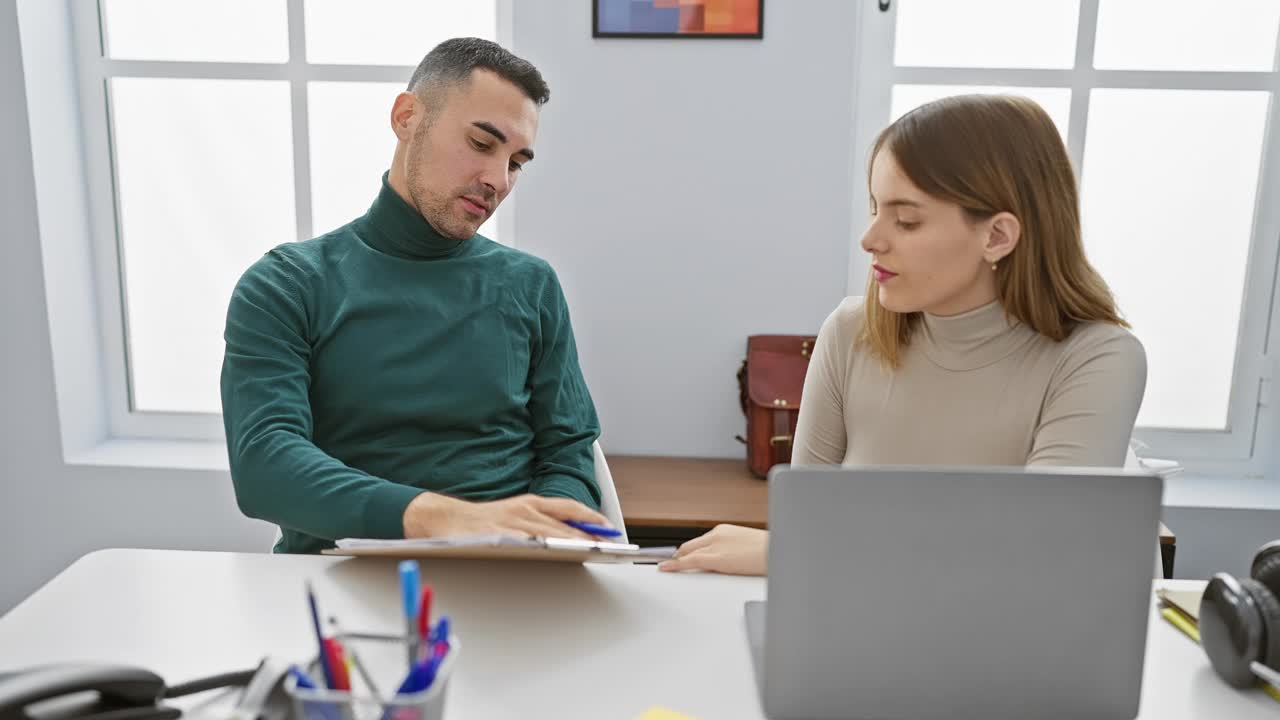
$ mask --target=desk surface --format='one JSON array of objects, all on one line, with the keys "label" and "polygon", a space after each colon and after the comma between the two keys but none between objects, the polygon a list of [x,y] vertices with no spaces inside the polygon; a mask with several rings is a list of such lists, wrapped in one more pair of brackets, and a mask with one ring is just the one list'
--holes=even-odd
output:
[{"label": "desk surface", "polygon": [[[451,615],[463,646],[448,697],[450,718],[550,717],[631,720],[652,705],[661,704],[704,720],[762,718],[743,627],[743,601],[764,598],[766,582],[759,578],[659,574],[653,566],[605,565],[579,566],[440,561],[424,565],[424,580],[435,585],[437,607]],[[111,549],[83,557],[0,620],[0,671],[39,663],[78,660],[129,662],[157,671],[170,683],[252,666],[265,654],[302,659],[314,653],[315,645],[305,604],[303,582],[313,581],[323,614],[336,614],[348,629],[397,631],[401,624],[395,562],[371,559]],[[1217,680],[1198,646],[1151,613],[1140,719],[1157,720],[1200,718],[1275,719],[1277,704],[1259,691],[1236,692]],[[1159,581],[1158,586],[1187,588],[1192,581]]]},{"label": "desk surface", "polygon": [[[713,459],[612,455],[608,461],[628,526],[695,528],[710,529],[721,522],[767,529],[767,483],[751,474],[742,459]],[[1160,544],[1175,544],[1175,536],[1161,523]]]}]

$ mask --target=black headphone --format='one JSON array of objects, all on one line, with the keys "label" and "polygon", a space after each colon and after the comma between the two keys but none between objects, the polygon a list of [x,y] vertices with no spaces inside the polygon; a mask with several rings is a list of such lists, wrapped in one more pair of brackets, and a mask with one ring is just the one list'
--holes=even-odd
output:
[{"label": "black headphone", "polygon": [[1246,688],[1257,684],[1259,671],[1255,663],[1280,673],[1280,539],[1262,546],[1255,555],[1250,568],[1250,577],[1238,579],[1226,573],[1217,573],[1210,580],[1202,596],[1198,623],[1203,646],[1215,671],[1229,684],[1238,688]]}]

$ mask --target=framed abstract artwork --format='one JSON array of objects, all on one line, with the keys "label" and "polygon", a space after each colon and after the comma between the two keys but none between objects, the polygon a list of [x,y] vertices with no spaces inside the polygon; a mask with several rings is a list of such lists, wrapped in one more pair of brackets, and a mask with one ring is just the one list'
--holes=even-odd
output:
[{"label": "framed abstract artwork", "polygon": [[751,38],[758,39],[763,37],[763,0],[591,0],[593,4],[593,37],[610,38]]}]

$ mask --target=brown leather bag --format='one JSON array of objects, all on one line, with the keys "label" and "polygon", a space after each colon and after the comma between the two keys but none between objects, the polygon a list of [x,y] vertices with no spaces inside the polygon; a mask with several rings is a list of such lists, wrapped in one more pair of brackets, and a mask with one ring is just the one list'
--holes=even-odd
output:
[{"label": "brown leather bag", "polygon": [[771,466],[790,462],[794,435],[805,376],[816,337],[799,335],[753,335],[748,338],[747,356],[738,372],[741,407],[746,417],[747,429],[746,436],[736,438],[746,444],[748,465],[752,473],[762,478],[766,477]]}]

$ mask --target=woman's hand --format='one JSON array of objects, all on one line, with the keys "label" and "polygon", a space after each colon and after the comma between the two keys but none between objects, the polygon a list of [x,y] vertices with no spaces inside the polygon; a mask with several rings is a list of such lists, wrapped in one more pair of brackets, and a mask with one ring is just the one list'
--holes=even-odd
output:
[{"label": "woman's hand", "polygon": [[687,542],[679,547],[673,559],[662,562],[658,567],[660,571],[671,572],[694,570],[739,575],[765,575],[767,567],[768,531],[722,524],[705,534]]}]

